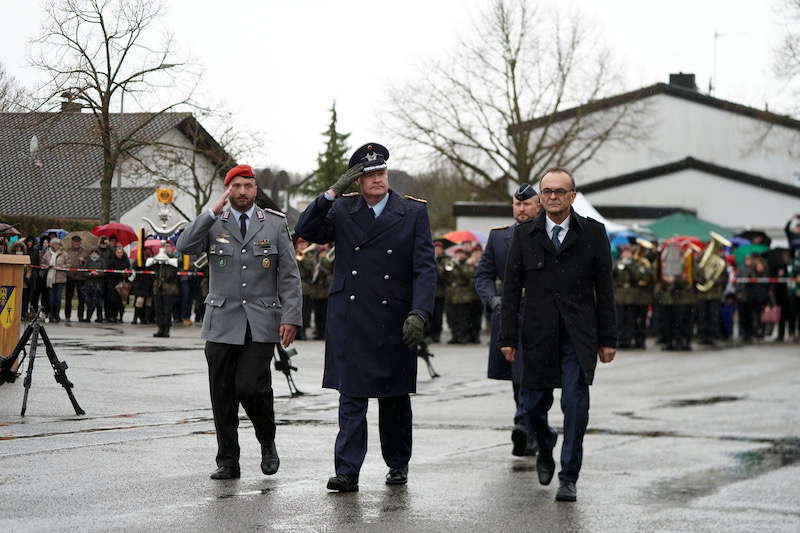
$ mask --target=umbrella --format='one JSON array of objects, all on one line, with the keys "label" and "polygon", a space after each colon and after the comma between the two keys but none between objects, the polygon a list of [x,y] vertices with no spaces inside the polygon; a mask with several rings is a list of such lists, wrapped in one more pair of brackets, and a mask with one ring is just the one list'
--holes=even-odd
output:
[{"label": "umbrella", "polygon": [[0,237],[8,237],[19,236],[20,232],[13,226],[9,224],[5,223],[0,223]]},{"label": "umbrella", "polygon": [[765,232],[761,230],[756,230],[748,229],[736,234],[736,237],[741,237],[750,241],[755,244],[763,244],[769,247],[771,243],[771,239]]},{"label": "umbrella", "polygon": [[613,237],[610,243],[612,247],[612,249],[620,247],[631,243],[632,240],[639,237],[639,234],[633,231],[629,230],[623,230],[616,233]]},{"label": "umbrella", "polygon": [[730,239],[730,241],[732,245],[737,247],[752,244],[751,241],[743,237],[735,236]]},{"label": "umbrella", "polygon": [[732,232],[725,228],[685,213],[674,213],[674,214],[661,218],[651,223],[647,226],[656,236],[659,240],[678,235],[695,237],[702,240],[709,240],[710,230],[718,233],[726,238],[732,237]]},{"label": "umbrella", "polygon": [[56,233],[56,237],[60,239],[62,239],[68,234],[67,230],[59,228],[57,229],[53,228],[55,229],[48,229],[43,232],[40,236],[41,237],[49,236],[47,235],[52,232]]},{"label": "umbrella", "polygon": [[133,228],[127,225],[116,222],[98,226],[91,230],[91,233],[99,237],[104,236],[108,237],[115,236],[121,246],[125,246],[136,240],[137,240],[137,235]]},{"label": "umbrella", "polygon": [[[145,249],[150,249],[153,255],[157,254],[160,249],[162,245],[162,241],[158,239],[147,239],[144,243]],[[138,242],[134,240],[131,250],[130,257],[135,258],[138,248]]]},{"label": "umbrella", "polygon": [[73,231],[69,233],[64,237],[64,241],[70,241],[73,236],[79,236],[82,240],[82,246],[87,250],[92,248],[97,245],[97,237],[93,235],[90,231]]},{"label": "umbrella", "polygon": [[466,230],[457,230],[446,233],[441,238],[446,239],[454,243],[471,242],[480,242],[479,237],[474,233],[470,231]]},{"label": "umbrella", "polygon": [[748,245],[741,246],[732,251],[732,255],[736,258],[737,264],[742,265],[746,256],[757,254],[761,254],[769,250],[769,246],[762,244],[750,244]]},{"label": "umbrella", "polygon": [[667,244],[671,243],[676,242],[682,245],[689,243],[693,244],[702,250],[706,245],[698,238],[693,236],[685,235],[679,235],[667,239],[663,241],[663,244]]}]

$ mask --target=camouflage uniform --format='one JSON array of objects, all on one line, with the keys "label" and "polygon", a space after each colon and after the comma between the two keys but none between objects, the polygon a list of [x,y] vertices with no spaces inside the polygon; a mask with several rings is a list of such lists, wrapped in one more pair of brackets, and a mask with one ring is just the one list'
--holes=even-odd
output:
[{"label": "camouflage uniform", "polygon": [[323,340],[325,337],[327,306],[329,292],[333,275],[333,262],[327,256],[316,253],[316,258],[315,269],[311,279],[311,306],[313,310],[315,328],[314,333],[314,340]]},{"label": "camouflage uniform", "polygon": [[447,320],[452,335],[451,344],[465,344],[473,341],[478,332],[471,331],[471,313],[476,301],[481,302],[474,288],[473,280],[476,266],[466,261],[460,262],[452,259],[452,270],[445,269],[446,288],[445,293]]}]

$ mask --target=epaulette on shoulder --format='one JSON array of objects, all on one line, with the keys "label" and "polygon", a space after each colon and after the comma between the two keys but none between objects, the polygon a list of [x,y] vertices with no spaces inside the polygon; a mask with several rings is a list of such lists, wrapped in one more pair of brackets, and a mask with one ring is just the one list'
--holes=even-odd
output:
[{"label": "epaulette on shoulder", "polygon": [[419,198],[409,195],[404,195],[404,198],[425,204],[429,203],[427,201],[427,200]]},{"label": "epaulette on shoulder", "polygon": [[502,230],[506,229],[510,227],[509,225],[501,225],[503,226],[498,226],[491,228],[491,231],[498,230]]},{"label": "epaulette on shoulder", "polygon": [[268,212],[281,217],[285,218],[286,216],[286,214],[282,212],[268,208],[263,208],[264,211]]},{"label": "epaulette on shoulder", "polygon": [[360,193],[358,192],[348,192],[350,193],[346,193],[339,195],[342,197],[354,197],[360,195]]}]

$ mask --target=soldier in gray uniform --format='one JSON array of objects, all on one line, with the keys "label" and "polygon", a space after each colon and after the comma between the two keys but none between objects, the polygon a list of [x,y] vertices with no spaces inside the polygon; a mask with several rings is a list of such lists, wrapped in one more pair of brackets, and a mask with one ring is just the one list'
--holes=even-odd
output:
[{"label": "soldier in gray uniform", "polygon": [[[206,341],[205,351],[208,365],[212,407],[218,443],[217,470],[210,475],[212,479],[240,478],[238,437],[237,433],[239,404],[243,406],[253,425],[262,450],[261,470],[269,476],[277,472],[279,460],[274,441],[275,429],[270,364],[275,343],[280,342],[286,347],[292,343],[302,322],[300,277],[284,213],[255,207],[257,188],[254,171],[248,165],[239,165],[228,171],[224,183],[227,189],[213,208],[201,214],[184,230],[177,243],[177,249],[184,254],[208,253],[210,285],[201,335]],[[229,199],[232,208],[224,209]]]}]

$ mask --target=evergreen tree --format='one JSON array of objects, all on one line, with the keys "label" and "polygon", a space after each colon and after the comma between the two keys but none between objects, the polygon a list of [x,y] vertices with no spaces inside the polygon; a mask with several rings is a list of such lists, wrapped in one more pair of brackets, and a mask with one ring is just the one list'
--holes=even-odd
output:
[{"label": "evergreen tree", "polygon": [[348,160],[347,156],[349,149],[346,142],[351,134],[337,131],[337,114],[334,102],[330,109],[331,119],[327,130],[322,133],[326,140],[325,145],[325,150],[318,155],[317,162],[317,168],[312,178],[301,185],[300,192],[315,195],[330,188],[347,169]]}]

